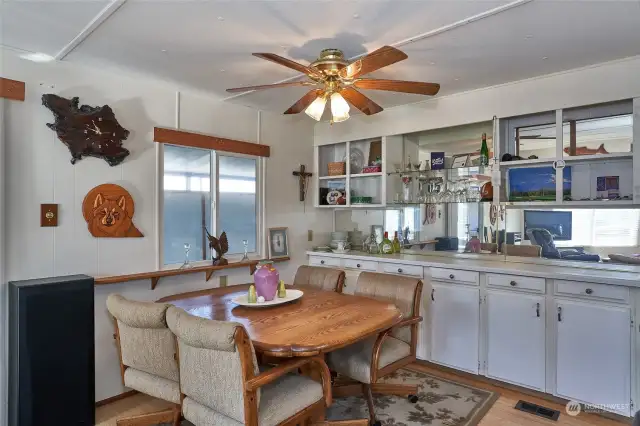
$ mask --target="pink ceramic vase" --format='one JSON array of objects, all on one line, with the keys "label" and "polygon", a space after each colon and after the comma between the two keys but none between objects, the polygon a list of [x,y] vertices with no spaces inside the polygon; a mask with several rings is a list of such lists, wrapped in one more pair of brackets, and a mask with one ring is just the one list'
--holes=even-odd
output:
[{"label": "pink ceramic vase", "polygon": [[257,296],[261,296],[264,297],[265,301],[269,301],[273,300],[277,293],[277,289],[279,281],[279,273],[273,266],[273,262],[269,261],[260,261],[254,274],[254,279]]}]

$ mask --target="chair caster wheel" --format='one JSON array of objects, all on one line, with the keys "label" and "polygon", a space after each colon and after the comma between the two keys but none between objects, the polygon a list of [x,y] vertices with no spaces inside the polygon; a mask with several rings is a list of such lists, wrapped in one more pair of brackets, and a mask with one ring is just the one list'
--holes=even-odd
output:
[{"label": "chair caster wheel", "polygon": [[408,395],[408,398],[409,402],[413,403],[417,403],[419,399],[418,396],[414,395]]}]

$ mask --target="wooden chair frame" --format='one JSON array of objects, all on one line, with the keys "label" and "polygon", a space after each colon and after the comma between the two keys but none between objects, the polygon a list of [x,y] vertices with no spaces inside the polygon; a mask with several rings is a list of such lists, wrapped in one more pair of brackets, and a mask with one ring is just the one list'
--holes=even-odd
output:
[{"label": "wooden chair frame", "polygon": [[[323,399],[311,405],[280,423],[279,426],[290,426],[323,423],[326,407],[330,406],[332,401],[331,380],[329,369],[323,358],[319,356],[300,358],[282,362],[277,366],[257,375],[254,373],[253,350],[248,334],[243,327],[237,327],[234,336],[234,340],[240,356],[243,380],[244,422],[245,426],[258,426],[258,412],[257,390],[261,387],[272,382],[290,372],[295,371],[302,367],[308,367],[318,374],[322,381],[323,393]],[[181,393],[181,402],[187,396]],[[176,358],[179,360],[179,350]]]},{"label": "wooden chair frame", "polygon": [[[181,405],[173,404],[172,407],[162,410],[144,414],[120,418],[116,420],[116,426],[147,426],[156,425],[160,423],[172,423],[173,426],[180,426],[182,418],[181,413]],[[128,367],[123,363],[118,323],[116,318],[114,318],[114,333],[113,337],[116,343],[119,359],[122,384],[125,386],[124,376],[125,372]],[[176,353],[176,362],[178,362],[177,357]]]}]

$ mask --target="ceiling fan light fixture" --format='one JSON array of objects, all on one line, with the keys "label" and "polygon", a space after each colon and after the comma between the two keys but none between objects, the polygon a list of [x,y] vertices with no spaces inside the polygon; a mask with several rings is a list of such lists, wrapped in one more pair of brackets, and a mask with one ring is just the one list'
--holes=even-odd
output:
[{"label": "ceiling fan light fixture", "polygon": [[340,94],[336,92],[331,95],[331,110],[333,118],[333,122],[341,122],[346,120],[350,117],[349,114],[350,107],[346,100]]},{"label": "ceiling fan light fixture", "polygon": [[326,96],[319,96],[305,109],[305,113],[310,117],[317,121],[320,121],[324,111],[326,103]]}]

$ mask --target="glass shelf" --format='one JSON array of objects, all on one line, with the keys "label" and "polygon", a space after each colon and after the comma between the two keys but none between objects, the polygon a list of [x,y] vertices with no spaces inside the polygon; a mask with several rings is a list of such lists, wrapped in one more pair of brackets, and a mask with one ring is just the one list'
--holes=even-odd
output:
[{"label": "glass shelf", "polygon": [[461,201],[439,202],[435,203],[419,202],[391,202],[387,203],[387,207],[400,206],[416,206],[434,204],[432,205],[451,204],[468,204],[487,203],[491,203],[493,200],[481,200],[479,201]]},{"label": "glass shelf", "polygon": [[478,171],[472,174],[482,174],[486,171],[487,172],[491,172],[491,166],[466,166],[468,167],[448,168],[439,169],[419,170],[406,170],[390,172],[386,172],[388,176],[393,175],[414,175],[419,174],[439,172],[462,171]]}]

